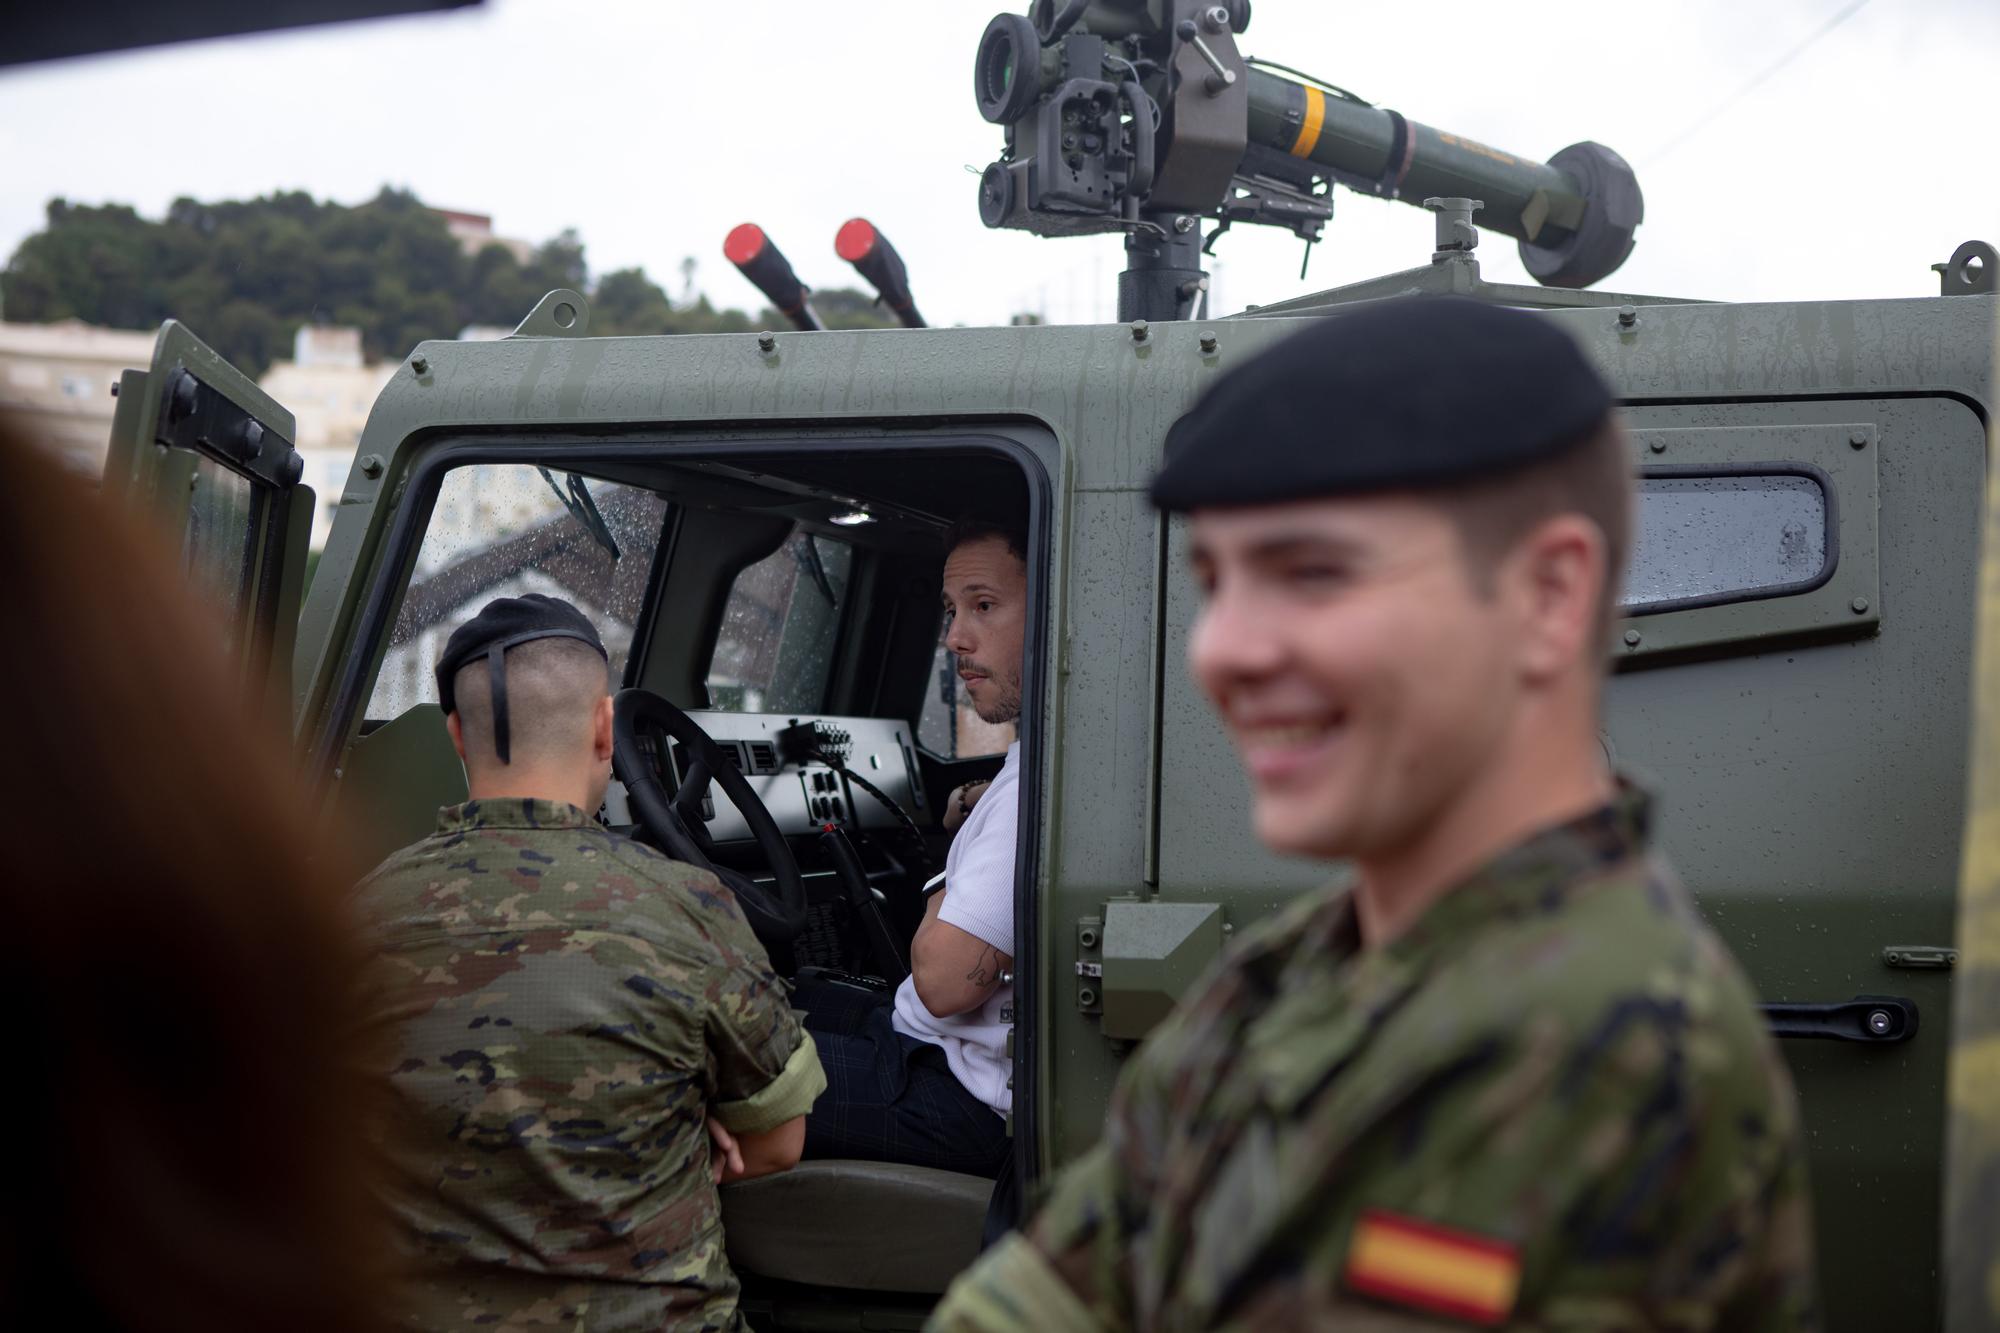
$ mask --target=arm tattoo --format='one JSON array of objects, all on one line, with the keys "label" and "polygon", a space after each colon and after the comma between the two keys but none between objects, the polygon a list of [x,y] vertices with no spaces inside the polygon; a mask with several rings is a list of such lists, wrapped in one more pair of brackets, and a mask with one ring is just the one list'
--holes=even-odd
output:
[{"label": "arm tattoo", "polygon": [[1001,956],[998,950],[989,944],[983,947],[971,971],[966,974],[966,979],[982,989],[990,989],[997,985],[1002,975]]}]

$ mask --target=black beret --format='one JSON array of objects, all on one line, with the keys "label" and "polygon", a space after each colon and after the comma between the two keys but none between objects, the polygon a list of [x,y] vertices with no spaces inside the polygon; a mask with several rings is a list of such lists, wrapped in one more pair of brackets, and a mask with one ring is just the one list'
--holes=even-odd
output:
[{"label": "black beret", "polygon": [[504,657],[506,650],[531,641],[549,638],[570,638],[586,643],[608,662],[608,655],[595,626],[578,608],[564,600],[540,594],[528,594],[520,597],[496,599],[452,633],[435,668],[440,702],[446,714],[456,711],[454,678],[467,665],[483,655],[487,659],[494,710],[495,749],[502,763],[511,762]]},{"label": "black beret", "polygon": [[1612,411],[1612,394],[1574,340],[1552,321],[1523,311],[1457,297],[1423,296],[1377,302],[1324,318],[1226,373],[1168,433],[1163,467],[1151,485],[1153,503],[1168,511],[1255,505],[1390,490],[1434,488],[1512,471],[1561,453],[1590,435]]}]

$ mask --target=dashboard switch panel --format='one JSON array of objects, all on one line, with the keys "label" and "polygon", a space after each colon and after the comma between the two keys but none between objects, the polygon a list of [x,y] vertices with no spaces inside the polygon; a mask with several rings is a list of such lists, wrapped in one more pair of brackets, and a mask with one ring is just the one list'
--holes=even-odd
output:
[{"label": "dashboard switch panel", "polygon": [[[862,774],[921,822],[924,805],[915,787],[914,744],[908,725],[900,720],[826,716],[810,717],[693,711],[688,715],[703,728],[743,773],[786,836],[813,834],[829,819],[863,831],[898,828],[896,817],[878,801],[857,787],[850,791],[826,760],[834,757]],[[718,784],[708,793],[714,814],[706,820],[709,836],[723,843],[750,839],[749,827]]]}]

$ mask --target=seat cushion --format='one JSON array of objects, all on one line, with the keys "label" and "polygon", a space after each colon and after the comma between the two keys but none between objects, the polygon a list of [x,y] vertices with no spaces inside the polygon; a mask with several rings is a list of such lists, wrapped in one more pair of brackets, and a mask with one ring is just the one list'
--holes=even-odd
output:
[{"label": "seat cushion", "polygon": [[918,1166],[851,1160],[804,1161],[790,1171],[724,1186],[720,1192],[728,1256],[737,1271],[811,1286],[916,1293],[941,1293],[979,1252],[983,1221],[994,1182],[985,1178]]}]

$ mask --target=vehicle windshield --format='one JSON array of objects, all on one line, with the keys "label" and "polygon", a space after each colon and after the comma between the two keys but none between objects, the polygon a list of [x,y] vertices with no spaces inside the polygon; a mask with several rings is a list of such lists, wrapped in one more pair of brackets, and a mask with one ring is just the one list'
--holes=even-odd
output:
[{"label": "vehicle windshield", "polygon": [[493,598],[543,592],[575,603],[596,625],[610,654],[614,677],[622,677],[669,505],[662,497],[643,488],[555,473],[532,464],[482,463],[454,468],[443,480],[367,711],[368,719],[392,719],[415,705],[438,700],[433,668],[450,634]]},{"label": "vehicle windshield", "polygon": [[824,708],[852,563],[852,546],[796,527],[773,553],[741,570],[732,585],[705,680],[711,708],[751,713],[810,712]]}]

